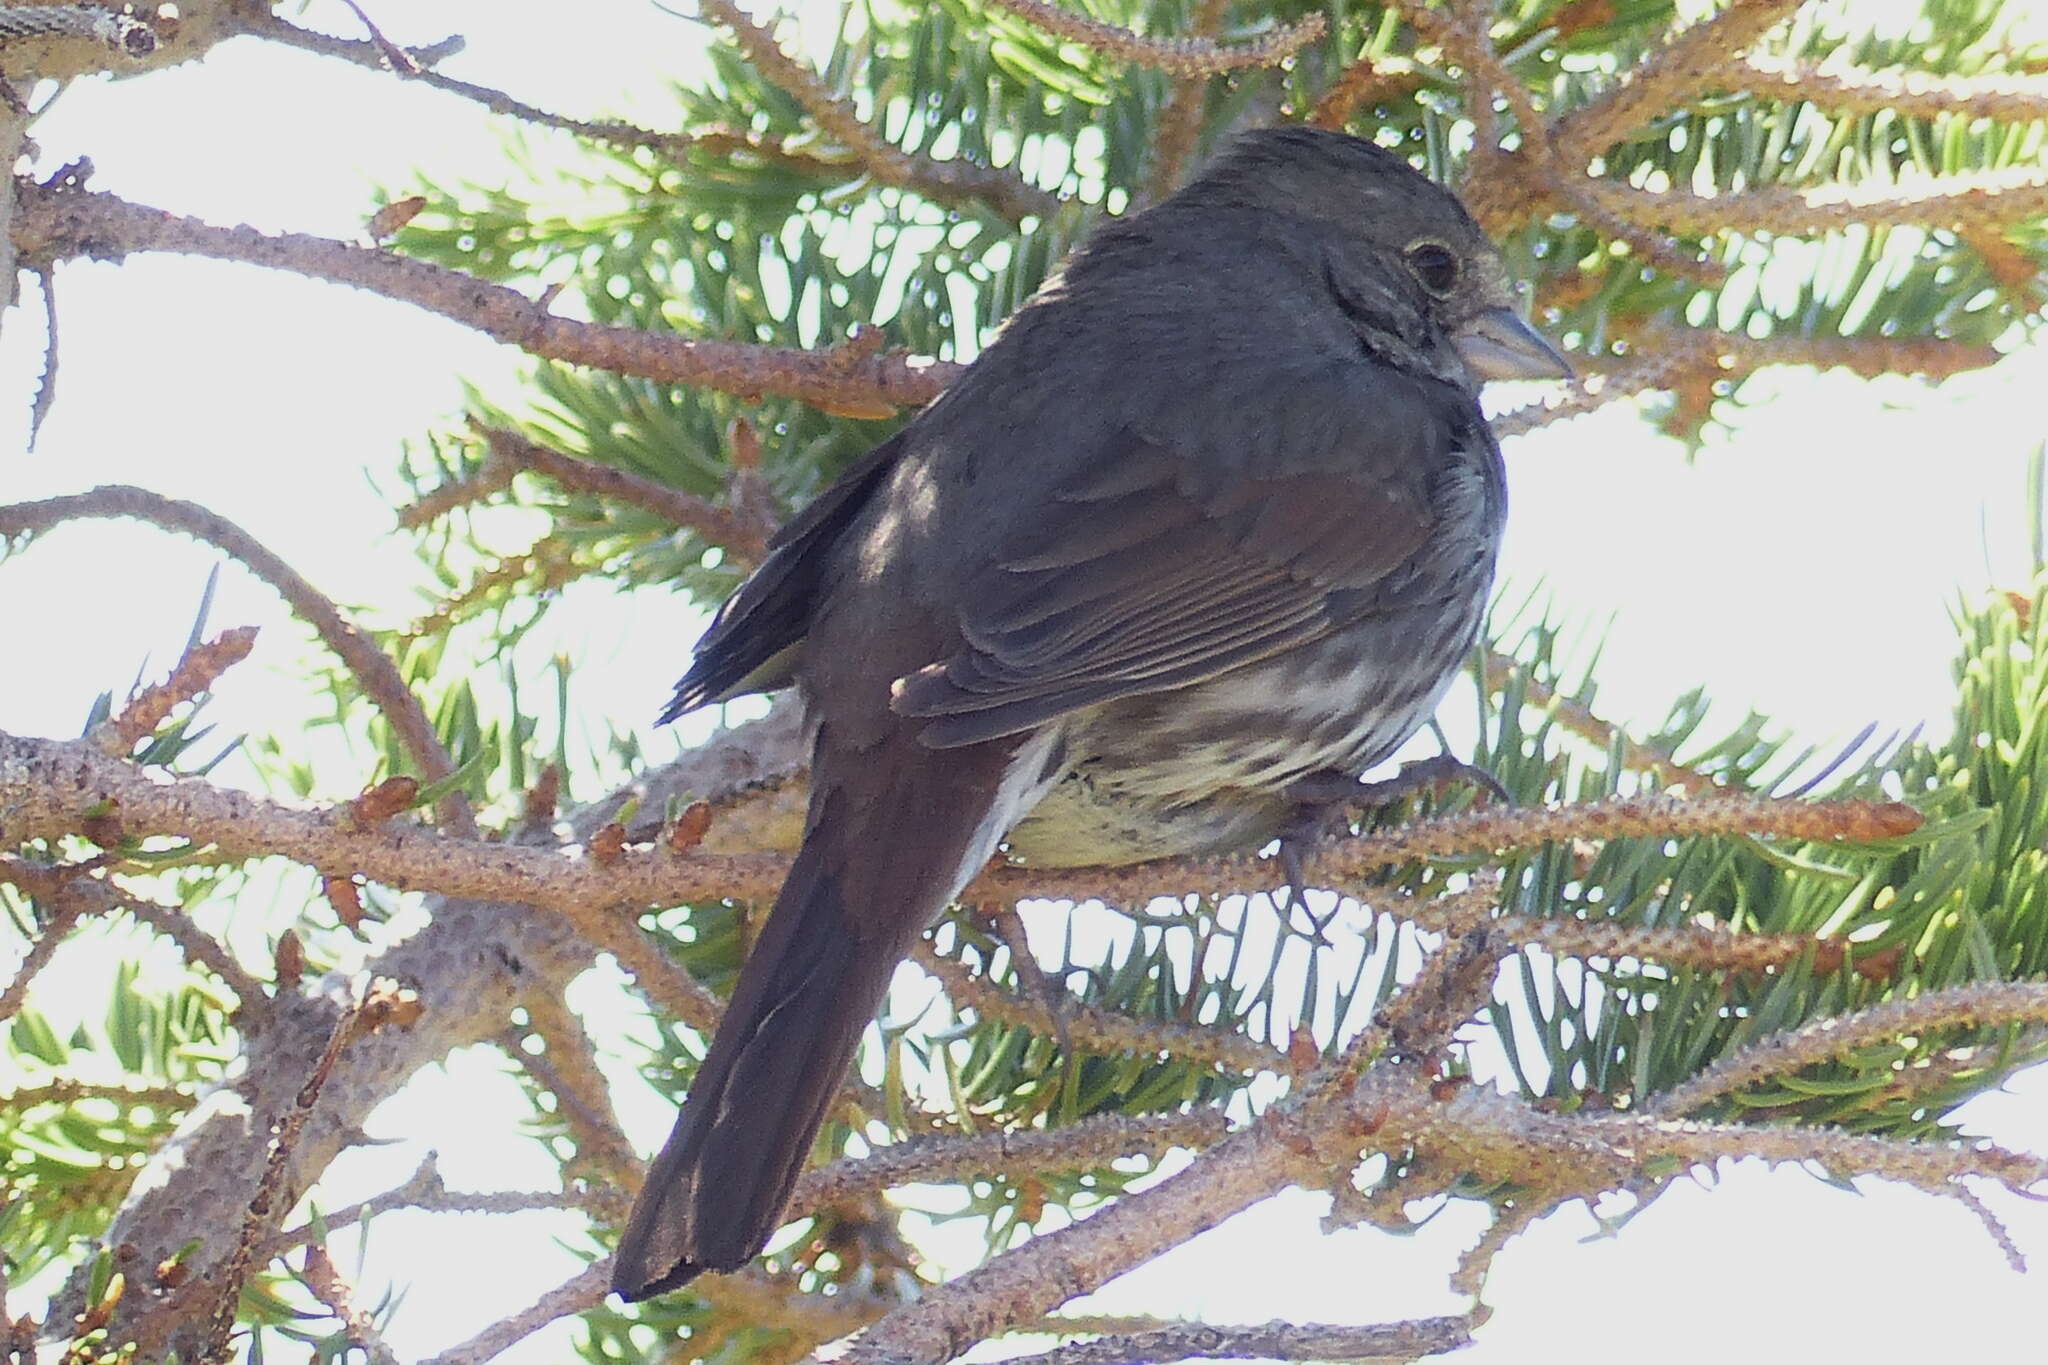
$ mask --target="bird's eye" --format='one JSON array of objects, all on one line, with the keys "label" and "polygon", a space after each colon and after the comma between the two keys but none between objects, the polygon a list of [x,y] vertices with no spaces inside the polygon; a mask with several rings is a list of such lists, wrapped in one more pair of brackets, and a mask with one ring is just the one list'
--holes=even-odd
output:
[{"label": "bird's eye", "polygon": [[1424,242],[1409,249],[1406,256],[1411,268],[1427,290],[1436,295],[1448,295],[1457,281],[1459,262],[1450,249],[1437,242]]}]

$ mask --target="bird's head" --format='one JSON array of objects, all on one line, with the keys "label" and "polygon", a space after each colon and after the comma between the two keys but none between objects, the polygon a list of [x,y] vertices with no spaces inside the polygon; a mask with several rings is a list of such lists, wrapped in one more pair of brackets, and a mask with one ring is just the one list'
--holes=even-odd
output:
[{"label": "bird's head", "polygon": [[1239,136],[1176,197],[1189,201],[1222,202],[1316,225],[1323,237],[1340,245],[1334,285],[1348,307],[1390,319],[1419,313],[1434,333],[1450,341],[1464,367],[1477,380],[1570,377],[1567,360],[1521,317],[1514,288],[1497,249],[1450,191],[1428,179],[1395,153],[1357,137],[1307,126],[1259,129]]}]

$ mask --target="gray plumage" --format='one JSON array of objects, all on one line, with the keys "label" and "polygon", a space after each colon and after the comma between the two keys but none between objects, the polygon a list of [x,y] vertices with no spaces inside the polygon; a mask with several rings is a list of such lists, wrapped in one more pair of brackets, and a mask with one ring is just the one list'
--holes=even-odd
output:
[{"label": "gray plumage", "polygon": [[1339,134],[1295,127],[1248,134],[1177,196],[1097,232],[948,392],[793,521],[700,643],[669,713],[752,689],[798,683],[817,729],[806,841],[621,1243],[613,1287],[634,1299],[746,1262],[772,1232],[863,1029],[910,944],[1001,843],[1040,865],[1102,863],[1258,846],[1282,829],[1302,778],[1360,771],[1386,757],[1427,719],[1472,642],[1489,588],[1505,511],[1501,459],[1475,400],[1482,374],[1551,372],[1557,358],[1515,319],[1497,255],[1453,197],[1380,148]]}]

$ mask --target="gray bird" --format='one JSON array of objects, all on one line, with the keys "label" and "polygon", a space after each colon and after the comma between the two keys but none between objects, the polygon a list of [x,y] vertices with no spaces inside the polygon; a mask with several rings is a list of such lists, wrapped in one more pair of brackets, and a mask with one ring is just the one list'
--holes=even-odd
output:
[{"label": "gray bird", "polygon": [[1383,761],[1427,720],[1474,641],[1493,576],[1505,509],[1501,457],[1476,400],[1482,379],[1566,375],[1565,362],[1518,317],[1498,253],[1454,198],[1384,148],[1338,133],[1293,126],[1244,134],[1184,189],[1147,211],[1102,225],[943,396],[862,460],[780,532],[764,562],[718,613],[663,719],[742,693],[797,684],[816,730],[805,840],[619,1245],[612,1287],[633,1301],[748,1262],[773,1232],[865,1027],[912,943],[1006,839],[1014,857],[1049,867],[1256,848],[1290,827],[1304,796]]}]

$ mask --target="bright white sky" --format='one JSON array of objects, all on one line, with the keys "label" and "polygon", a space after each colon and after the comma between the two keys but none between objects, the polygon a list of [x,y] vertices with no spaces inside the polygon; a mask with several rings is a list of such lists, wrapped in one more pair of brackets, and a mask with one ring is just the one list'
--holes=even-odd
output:
[{"label": "bright white sky", "polygon": [[[1946,716],[1951,639],[1945,611],[1958,593],[2024,582],[2023,462],[2038,440],[2048,357],[2038,348],[1940,388],[1788,372],[1766,381],[1771,397],[1694,462],[1619,411],[1563,426],[1511,446],[1514,507],[1505,567],[1513,583],[1543,582],[1578,620],[1611,620],[1602,702],[1616,718],[1650,720],[1695,682],[1733,705],[1752,704],[1816,741]],[[14,500],[126,481],[204,503],[240,522],[334,595],[394,619],[415,614],[417,568],[364,475],[387,476],[402,440],[459,409],[461,380],[501,380],[519,357],[400,305],[251,268],[144,256],[124,266],[69,264],[59,269],[64,361],[56,407],[35,454],[21,453],[43,342],[34,312],[8,314],[0,341],[0,498]],[[1595,1226],[1579,1209],[1557,1214],[1497,1260],[1487,1295],[1497,1313],[1468,1362],[1796,1359],[2039,1361],[2048,1312],[2042,1281],[2017,1278],[1961,1207],[1885,1188],[1855,1199],[1796,1171],[1727,1171],[1716,1190],[1683,1184],[1615,1238],[1580,1245]],[[209,220],[357,238],[377,184],[499,179],[498,123],[472,106],[379,75],[240,40],[188,70],[71,90],[37,130],[41,171],[88,153],[100,188]],[[0,606],[19,650],[0,690],[0,729],[73,735],[92,697],[176,656],[214,554],[145,528],[70,528],[0,568]],[[1443,1278],[1480,1226],[1475,1208],[1455,1205],[1413,1239],[1354,1232],[1319,1240],[1320,1196],[1275,1199],[1074,1310],[1155,1311],[1242,1322],[1281,1318],[1367,1321],[1458,1310]],[[445,69],[571,114],[662,113],[662,82],[692,69],[706,31],[635,0],[477,5],[425,1],[378,11],[400,42],[468,34],[470,49]],[[504,1223],[414,1217],[380,1221],[366,1293],[388,1276],[413,1285],[391,1337],[406,1359],[452,1344],[574,1271],[552,1239],[574,1224],[535,1215]],[[371,1126],[395,1145],[345,1159],[330,1182],[329,1207],[403,1178],[433,1136],[457,1188],[524,1188],[549,1179],[550,1165],[516,1133],[517,1093],[488,1056],[468,1056],[407,1089]],[[649,593],[628,609],[593,609],[574,651],[579,706],[623,724],[650,717],[697,628],[680,604]],[[232,675],[212,716],[229,733],[296,725],[313,705],[297,681],[304,646],[266,591],[229,572],[212,620],[266,626],[254,659]],[[2039,1073],[1968,1110],[1973,1129],[2012,1146],[2048,1149],[2048,1087]],[[2048,1208],[1990,1194],[2024,1251],[2048,1258]],[[650,1099],[628,1109],[638,1140],[657,1143],[668,1113]],[[305,22],[354,34],[342,5],[315,0]],[[563,1328],[506,1359],[561,1359]]]}]

